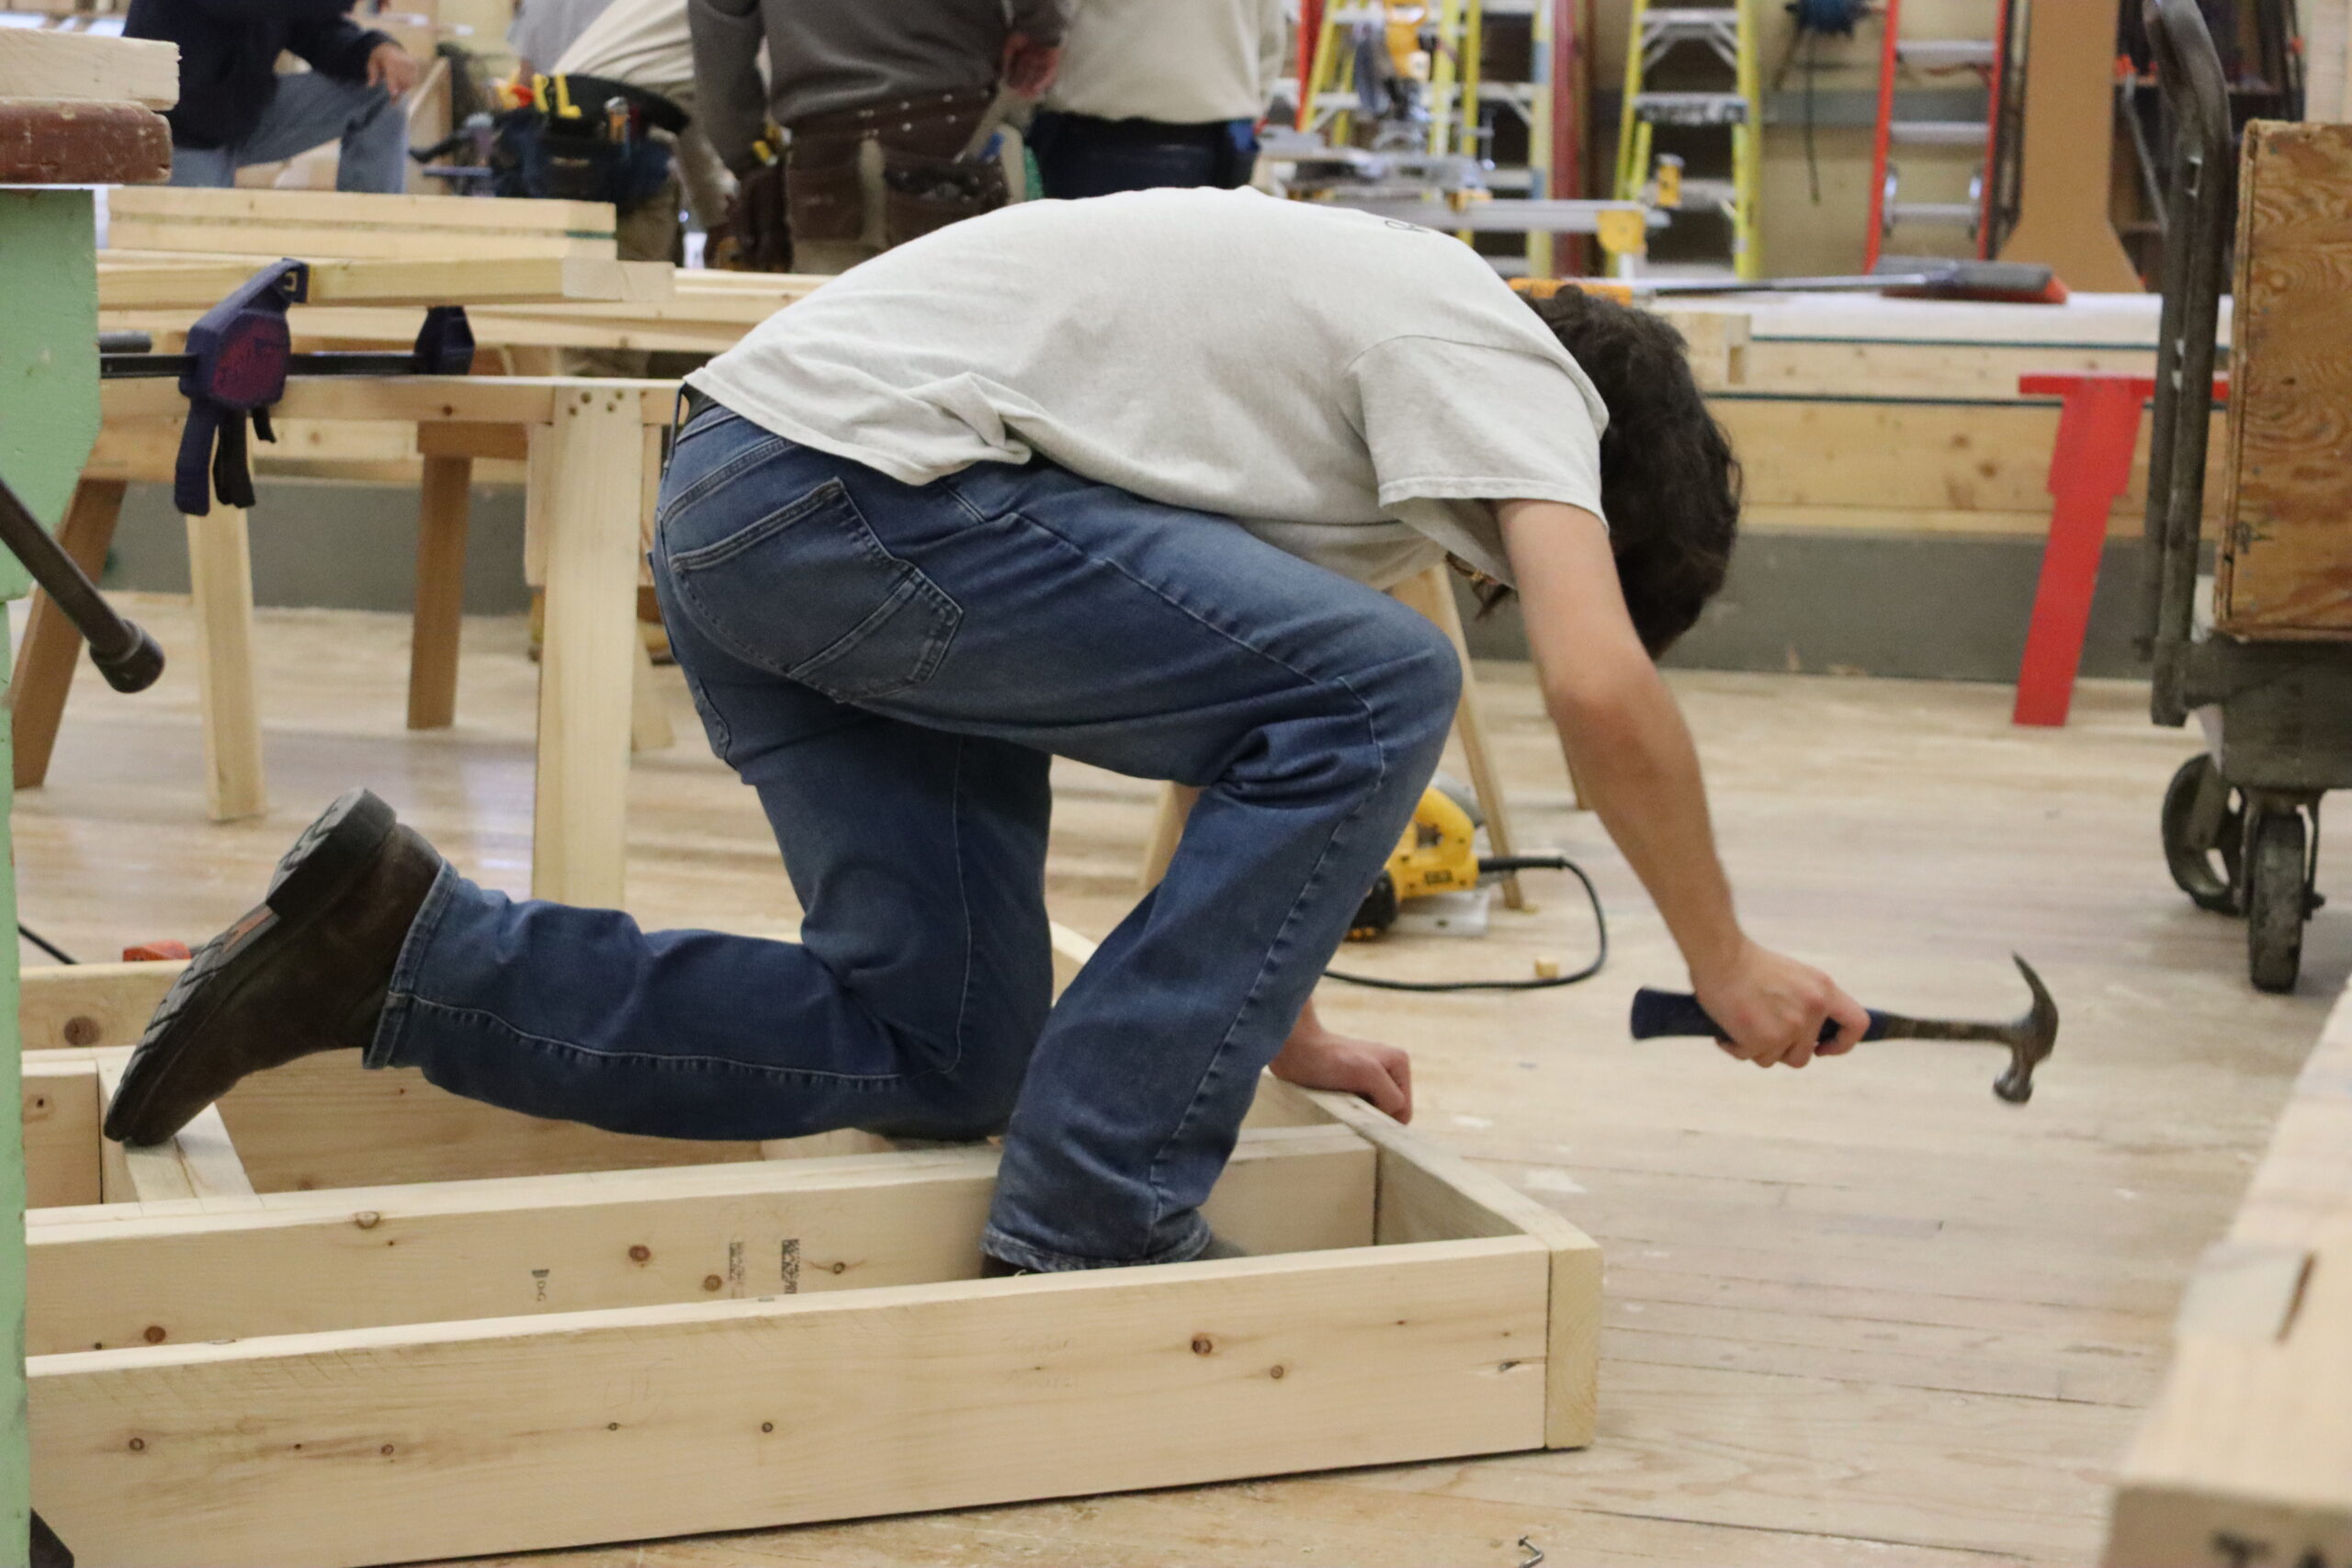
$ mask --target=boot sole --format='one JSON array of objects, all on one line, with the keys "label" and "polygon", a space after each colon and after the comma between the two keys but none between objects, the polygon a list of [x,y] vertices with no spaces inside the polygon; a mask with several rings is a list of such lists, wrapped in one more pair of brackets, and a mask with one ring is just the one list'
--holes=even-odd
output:
[{"label": "boot sole", "polygon": [[237,993],[240,977],[231,972],[240,959],[254,953],[266,936],[298,930],[317,919],[364,873],[398,825],[393,808],[367,790],[358,788],[341,797],[309,826],[278,863],[262,903],[194,953],[155,1012],[130,1060],[104,1122],[105,1136],[129,1145],[133,1132],[153,1132],[143,1142],[158,1144],[179,1131],[145,1129],[143,1111],[169,1089],[187,1058],[187,1045]]}]

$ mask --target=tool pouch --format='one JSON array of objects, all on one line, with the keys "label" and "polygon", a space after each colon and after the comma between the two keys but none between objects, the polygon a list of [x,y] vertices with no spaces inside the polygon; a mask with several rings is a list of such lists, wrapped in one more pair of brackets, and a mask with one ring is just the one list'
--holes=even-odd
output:
[{"label": "tool pouch", "polygon": [[796,139],[787,149],[784,166],[788,227],[795,240],[816,243],[856,242],[864,233],[865,219],[865,195],[858,167],[863,137],[824,135]]},{"label": "tool pouch", "polygon": [[885,243],[892,247],[1008,203],[1011,191],[1001,165],[992,160],[969,162],[886,145],[883,150]]},{"label": "tool pouch", "polygon": [[712,236],[710,265],[720,269],[752,272],[789,272],[793,262],[793,233],[787,220],[786,175],[781,164],[758,167],[740,179],[718,232]]}]

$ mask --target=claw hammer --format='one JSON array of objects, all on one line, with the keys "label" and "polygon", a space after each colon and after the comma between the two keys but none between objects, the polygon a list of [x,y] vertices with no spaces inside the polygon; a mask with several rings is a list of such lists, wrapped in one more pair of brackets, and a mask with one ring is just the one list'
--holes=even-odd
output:
[{"label": "claw hammer", "polygon": [[[2005,1101],[2020,1105],[2031,1098],[2034,1069],[2052,1053],[2059,1019],[2057,1007],[2037,973],[2019,956],[2012,956],[2032,996],[2028,1012],[2009,1022],[1922,1019],[1872,1010],[1862,1041],[1901,1038],[1995,1043],[2007,1045],[2011,1053],[2010,1065],[1994,1083],[1995,1093]],[[1729,1038],[1691,995],[1643,988],[1637,991],[1632,1007],[1631,1032],[1636,1040],[1662,1037]],[[1838,1025],[1827,1021],[1819,1038],[1824,1044],[1836,1038]]]}]

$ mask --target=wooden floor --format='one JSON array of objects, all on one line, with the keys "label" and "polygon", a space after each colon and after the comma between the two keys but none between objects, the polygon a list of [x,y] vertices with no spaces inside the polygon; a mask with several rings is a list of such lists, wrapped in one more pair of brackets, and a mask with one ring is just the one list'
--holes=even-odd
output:
[{"label": "wooden floor", "polygon": [[[2154,839],[2156,798],[2189,740],[2149,727],[2136,688],[2087,686],[2064,732],[2011,729],[2006,688],[1792,677],[1677,675],[1712,774],[1726,856],[1755,932],[1824,962],[1863,998],[1914,1011],[2015,1012],[2025,1004],[2009,950],[2041,967],[2066,1019],[2030,1107],[1996,1101],[1996,1051],[1890,1043],[1800,1074],[1753,1072],[1695,1043],[1631,1045],[1623,1023],[1633,986],[1681,978],[1659,923],[1591,818],[1577,816],[1524,671],[1497,666],[1485,678],[1525,843],[1565,848],[1592,870],[1611,911],[1612,964],[1591,986],[1536,995],[1402,998],[1327,986],[1334,1020],[1414,1048],[1423,1127],[1575,1219],[1609,1249],[1601,1438],[1592,1449],[582,1551],[536,1561],[584,1565],[1023,1563],[1521,1564],[1539,1547],[1554,1562],[1788,1565],[2084,1562],[2098,1547],[2109,1474],[2157,1375],[2168,1316],[2192,1259],[2224,1226],[2291,1077],[2352,962],[2352,918],[2330,908],[2312,925],[2301,993],[2265,998],[2246,988],[2240,925],[2196,911],[2168,885]],[[532,677],[516,622],[469,623],[458,730],[420,739],[402,732],[405,623],[354,614],[264,613],[261,685],[275,810],[266,823],[206,824],[189,664],[145,696],[116,697],[84,671],[48,788],[18,802],[17,850],[24,919],[79,957],[109,957],[127,941],[206,935],[243,909],[299,825],[349,784],[373,785],[476,878],[519,892],[527,877]],[[752,797],[702,750],[682,684],[663,672],[684,745],[639,761],[632,780],[631,908],[649,923],[788,931],[796,910]],[[1149,815],[1147,785],[1073,767],[1061,773],[1050,880],[1057,917],[1098,935],[1122,912]],[[1402,941],[1347,953],[1351,964],[1412,977],[1525,973],[1539,954],[1580,964],[1593,933],[1566,879],[1537,875],[1541,908],[1481,941]],[[159,598],[133,606],[175,653],[190,648],[185,606]],[[2346,892],[2347,856],[2333,849],[2321,885]]]}]

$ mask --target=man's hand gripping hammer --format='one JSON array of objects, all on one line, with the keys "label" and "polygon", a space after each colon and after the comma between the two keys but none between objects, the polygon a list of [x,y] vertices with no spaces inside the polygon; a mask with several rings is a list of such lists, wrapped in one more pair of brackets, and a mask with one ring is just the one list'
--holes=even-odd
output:
[{"label": "man's hand gripping hammer", "polygon": [[[2012,1063],[1995,1083],[1995,1093],[2007,1102],[2021,1104],[2031,1098],[2034,1068],[2052,1052],[2059,1019],[2056,1004],[2034,970],[2022,958],[2012,955],[2031,993],[2031,1006],[2024,1015],[2010,1022],[1919,1019],[1872,1010],[1862,1041],[1899,1038],[1984,1042],[2007,1045]],[[1727,1038],[1693,996],[1644,988],[1636,992],[1632,1008],[1631,1031],[1636,1040],[1662,1037]],[[1837,1024],[1826,1023],[1820,1039],[1825,1044],[1836,1037]]]}]

